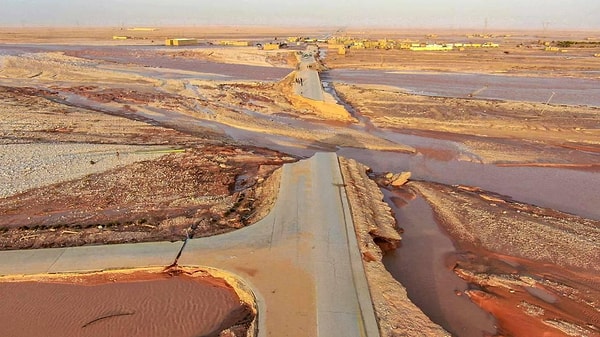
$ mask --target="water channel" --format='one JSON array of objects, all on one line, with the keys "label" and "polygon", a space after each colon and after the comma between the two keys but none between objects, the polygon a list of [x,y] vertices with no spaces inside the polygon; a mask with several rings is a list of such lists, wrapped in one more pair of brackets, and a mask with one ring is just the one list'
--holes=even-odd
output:
[{"label": "water channel", "polygon": [[479,309],[463,292],[471,287],[450,269],[446,267],[446,258],[455,252],[452,241],[440,230],[434,218],[433,213],[428,203],[421,197],[408,201],[391,191],[383,190],[386,202],[392,207],[398,224],[401,224],[404,231],[402,235],[402,246],[394,252],[385,256],[383,261],[390,273],[406,287],[409,298],[431,319],[456,336],[465,337],[478,337],[495,333],[495,321],[492,316]]}]

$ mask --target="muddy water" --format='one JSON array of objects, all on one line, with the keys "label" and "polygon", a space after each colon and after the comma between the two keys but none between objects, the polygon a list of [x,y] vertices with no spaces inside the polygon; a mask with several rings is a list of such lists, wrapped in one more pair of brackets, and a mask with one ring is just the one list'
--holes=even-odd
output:
[{"label": "muddy water", "polygon": [[347,148],[341,148],[337,154],[356,159],[368,165],[375,171],[383,172],[388,171],[411,171],[414,179],[426,180],[451,185],[459,184],[480,187],[486,190],[502,194],[510,197],[514,200],[554,209],[598,220],[600,219],[600,189],[600,173],[556,168],[530,167],[502,167],[470,161],[456,160],[439,160],[423,154],[412,155]]},{"label": "muddy water", "polygon": [[419,197],[410,201],[405,206],[402,196],[383,189],[386,202],[392,207],[397,221],[405,231],[402,235],[402,246],[395,252],[385,256],[383,262],[392,275],[406,287],[410,299],[434,322],[441,325],[455,336],[466,337],[480,337],[496,333],[494,318],[484,312],[469,299],[463,292],[469,288],[467,283],[458,277],[446,264],[446,257],[455,252],[454,246],[448,237],[442,233],[434,219],[432,211],[426,201]]},{"label": "muddy water", "polygon": [[465,98],[474,92],[476,98],[532,102],[546,102],[550,99],[551,103],[558,104],[600,106],[600,80],[571,78],[539,77],[524,77],[503,75],[460,73],[412,72],[392,72],[380,70],[343,70],[331,70],[321,76],[324,80],[351,83],[375,84],[395,86],[417,94],[434,96],[453,97],[461,97]]},{"label": "muddy water", "polygon": [[[475,186],[511,197],[515,200],[562,211],[594,219],[600,219],[600,184],[599,173],[558,168],[528,167],[502,167],[480,163],[476,155],[470,153],[468,148],[459,143],[385,131],[378,131],[374,133],[397,143],[451,154],[449,158],[438,158],[427,153],[409,154],[337,146],[300,140],[294,138],[239,129],[214,122],[197,120],[179,113],[170,111],[163,111],[160,115],[145,117],[163,120],[178,121],[214,129],[226,134],[239,142],[267,148],[302,157],[309,157],[320,151],[332,151],[346,157],[358,160],[367,165],[377,172],[385,172],[412,171],[414,179],[420,179],[452,185],[457,184]],[[278,115],[275,121],[288,125],[294,125],[306,129],[326,129],[328,126],[296,120]],[[468,160],[456,160],[460,156]]]},{"label": "muddy water", "polygon": [[[159,68],[189,71],[200,73],[205,73],[200,78],[226,80],[278,81],[290,73],[291,69],[263,66],[253,66],[249,65],[212,62],[204,60],[191,58],[176,58],[166,55],[161,55],[160,52],[165,47],[155,47],[135,48],[131,47],[123,48],[113,48],[106,50],[97,51],[92,49],[88,49],[72,52],[71,54],[78,57],[97,59],[124,64],[131,64],[140,65],[146,67]],[[200,46],[192,49],[201,49],[204,47]],[[219,78],[213,78],[216,74]]]},{"label": "muddy water", "polygon": [[[480,163],[476,155],[472,154],[467,147],[460,143],[417,136],[402,134],[384,130],[371,130],[370,133],[397,143],[448,154],[450,158],[440,158],[425,151],[415,154],[410,154],[345,147],[339,147],[318,142],[312,142],[284,136],[274,135],[239,129],[212,121],[201,120],[175,111],[160,110],[149,113],[139,111],[136,116],[162,123],[166,123],[175,128],[180,125],[208,128],[221,132],[242,143],[267,148],[302,157],[311,157],[315,152],[324,151],[336,152],[340,155],[357,160],[367,165],[377,172],[386,172],[412,171],[413,179],[427,180],[451,185],[458,184],[474,186],[508,196],[514,200],[554,209],[594,219],[600,220],[600,181],[599,177],[600,173],[560,168],[530,167],[502,167]],[[331,129],[327,125],[296,120],[290,117],[280,116],[262,116],[271,119],[275,122],[304,129],[325,130]],[[97,107],[98,103],[78,96],[65,94],[69,102],[76,105]],[[103,110],[110,110],[109,106],[103,106]],[[119,113],[115,107],[113,113]],[[458,160],[459,157],[467,160]]]},{"label": "muddy water", "polygon": [[152,279],[139,281],[91,284],[73,283],[69,284],[38,282],[28,282],[0,283],[0,335],[4,337],[29,337],[33,336],[58,337],[71,336],[92,337],[167,336],[190,337],[214,335],[244,317],[245,310],[235,292],[218,280],[205,280],[183,276],[171,277],[156,276]]}]

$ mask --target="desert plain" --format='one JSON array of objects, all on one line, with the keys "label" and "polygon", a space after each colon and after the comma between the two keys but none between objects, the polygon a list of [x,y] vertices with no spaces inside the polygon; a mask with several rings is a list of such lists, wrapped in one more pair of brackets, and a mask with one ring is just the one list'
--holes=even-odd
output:
[{"label": "desert plain", "polygon": [[[250,226],[268,213],[278,189],[277,172],[281,166],[326,150],[351,159],[347,174],[352,186],[362,186],[361,179],[378,183],[348,190],[353,207],[370,212],[353,211],[360,242],[370,235],[380,248],[361,247],[382,335],[403,336],[592,336],[600,335],[600,62],[600,37],[597,32],[514,31],[494,32],[305,29],[250,27],[161,27],[150,30],[124,30],[120,28],[0,28],[0,250],[11,250],[156,241],[174,241],[219,234]],[[299,57],[309,44],[319,46],[318,66],[328,100],[314,103],[300,96],[293,81]],[[387,40],[402,43],[497,43],[498,47],[424,51],[395,48],[330,48],[326,40],[334,37],[344,41]],[[241,313],[240,318],[209,332],[223,336],[247,335],[248,317]],[[429,229],[450,242],[448,250],[431,256],[432,247],[418,243],[429,235]],[[311,37],[318,41],[288,42],[282,49],[264,50],[253,45],[285,41],[289,37]],[[418,275],[423,269],[440,270],[444,282],[432,283],[432,277],[404,278],[402,273]],[[197,46],[164,46],[165,38],[197,38]],[[363,231],[375,223],[389,223],[395,235]],[[250,47],[222,46],[222,40],[249,41]],[[429,216],[436,225],[425,230],[421,223]],[[408,182],[396,180],[402,171],[411,173]],[[8,275],[1,287],[15,287]],[[419,287],[436,290],[424,296]],[[398,232],[403,238],[398,245],[393,239]],[[372,206],[384,198],[388,206]],[[461,310],[478,316],[455,315]]]}]

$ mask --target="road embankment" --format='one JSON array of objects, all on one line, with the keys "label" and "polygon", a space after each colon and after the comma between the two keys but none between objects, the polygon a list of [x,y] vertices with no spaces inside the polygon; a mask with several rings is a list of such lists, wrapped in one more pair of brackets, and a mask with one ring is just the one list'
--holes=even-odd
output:
[{"label": "road embankment", "polygon": [[433,322],[415,305],[408,298],[406,290],[385,268],[382,262],[383,252],[382,248],[387,249],[398,246],[401,239],[400,235],[395,228],[395,221],[390,212],[389,206],[383,202],[383,195],[375,183],[366,174],[368,168],[354,160],[340,157],[339,161],[355,227],[358,241],[376,315],[378,319],[380,334],[384,336],[451,336],[443,328]]}]

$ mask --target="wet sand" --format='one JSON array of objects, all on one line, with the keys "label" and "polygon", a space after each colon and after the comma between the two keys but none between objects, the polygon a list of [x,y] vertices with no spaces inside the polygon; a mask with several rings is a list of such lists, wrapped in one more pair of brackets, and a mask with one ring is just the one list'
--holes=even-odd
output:
[{"label": "wet sand", "polygon": [[50,337],[79,336],[86,337],[99,336],[161,336],[190,336],[217,336],[224,330],[236,325],[246,328],[253,317],[252,310],[240,300],[235,291],[224,280],[215,278],[201,271],[188,275],[171,275],[157,271],[116,271],[97,274],[55,275],[15,278],[9,281],[0,278],[0,335],[7,337],[19,337],[42,336]]},{"label": "wet sand", "polygon": [[207,50],[206,54],[210,54],[210,50],[205,46],[189,47],[185,50],[193,56],[180,57],[173,51],[161,46],[102,46],[86,45],[70,46],[49,44],[45,45],[28,45],[0,44],[0,55],[18,56],[29,53],[46,53],[59,52],[65,55],[88,60],[101,60],[114,64],[147,67],[146,72],[148,76],[167,79],[185,78],[230,81],[239,80],[277,81],[288,75],[291,70],[285,67],[277,67],[271,66],[265,61],[263,65],[257,64],[233,64],[218,59],[210,60],[201,57],[202,51]]}]

